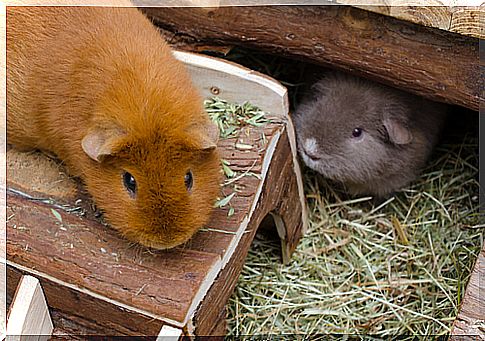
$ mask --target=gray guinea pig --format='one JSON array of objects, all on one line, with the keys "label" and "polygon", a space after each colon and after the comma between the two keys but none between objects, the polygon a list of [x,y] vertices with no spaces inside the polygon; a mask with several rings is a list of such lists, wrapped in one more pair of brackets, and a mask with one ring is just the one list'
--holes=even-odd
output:
[{"label": "gray guinea pig", "polygon": [[301,157],[306,165],[329,179],[342,183],[352,195],[369,194],[381,199],[405,186],[415,179],[424,166],[437,140],[446,116],[447,106],[376,83],[341,73],[331,72],[312,86],[311,96],[302,102],[293,116],[298,142],[298,147]]}]

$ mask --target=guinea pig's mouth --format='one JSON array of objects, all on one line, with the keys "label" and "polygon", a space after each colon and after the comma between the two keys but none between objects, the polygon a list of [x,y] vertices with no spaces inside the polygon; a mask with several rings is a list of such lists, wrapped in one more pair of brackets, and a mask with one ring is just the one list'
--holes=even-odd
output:
[{"label": "guinea pig's mouth", "polygon": [[338,181],[342,181],[346,177],[344,172],[340,170],[343,165],[335,165],[335,163],[339,161],[334,158],[326,155],[319,156],[314,158],[305,151],[300,149],[300,155],[306,166],[322,175],[327,178]]},{"label": "guinea pig's mouth", "polygon": [[312,166],[316,166],[321,160],[321,157],[317,155],[313,154],[307,152],[304,147],[300,147],[299,149],[300,155],[303,160],[310,168],[315,168]]},{"label": "guinea pig's mouth", "polygon": [[319,160],[311,157],[305,152],[304,151],[300,151],[300,154],[301,158],[306,165],[307,166],[312,169],[318,172],[322,172],[321,166]]},{"label": "guinea pig's mouth", "polygon": [[321,157],[318,152],[318,146],[317,142],[315,138],[306,138],[298,137],[298,142],[300,154],[305,158],[314,161],[318,161],[322,158]]},{"label": "guinea pig's mouth", "polygon": [[321,160],[321,157],[313,154],[311,154],[304,150],[302,150],[302,155],[303,153],[305,157],[311,160],[316,162],[317,161]]}]

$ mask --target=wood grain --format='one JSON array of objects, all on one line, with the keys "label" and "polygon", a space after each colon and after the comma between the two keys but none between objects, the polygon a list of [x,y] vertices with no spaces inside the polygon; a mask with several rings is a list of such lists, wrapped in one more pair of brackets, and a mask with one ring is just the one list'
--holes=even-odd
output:
[{"label": "wood grain", "polygon": [[7,202],[7,215],[14,215],[9,222],[7,246],[8,260],[10,264],[18,264],[45,273],[61,282],[67,283],[89,290],[95,294],[99,294],[123,304],[147,309],[156,316],[165,316],[168,320],[180,321],[184,319],[188,308],[202,281],[218,260],[218,255],[198,251],[186,250],[157,252],[154,256],[141,254],[140,250],[130,248],[128,243],[117,236],[115,232],[98,224],[59,211],[63,221],[62,225],[57,223],[49,206],[42,204],[32,204],[24,199],[15,195],[9,195]]},{"label": "wood grain", "polygon": [[226,304],[236,284],[250,245],[261,222],[271,212],[278,212],[286,224],[295,230],[288,234],[296,237],[289,237],[288,248],[293,250],[296,246],[295,241],[299,239],[303,231],[303,223],[299,217],[302,209],[299,200],[296,178],[293,174],[292,153],[287,134],[282,134],[276,148],[277,152],[272,159],[265,184],[262,191],[261,197],[266,199],[259,202],[257,207],[240,242],[230,261],[220,273],[218,278],[210,289],[194,316],[193,323],[196,327],[195,335],[210,335],[213,326],[217,324],[217,316]]},{"label": "wood grain", "polygon": [[95,336],[104,335],[115,336],[120,335],[119,331],[110,328],[106,325],[101,325],[95,321],[89,321],[79,316],[67,315],[66,313],[57,310],[51,309],[52,318],[56,327],[53,332],[51,341],[58,340],[65,340],[68,335],[70,340],[86,340],[86,336]]},{"label": "wood grain", "polygon": [[[44,290],[49,308],[57,311],[61,314],[53,316],[54,328],[55,326],[54,334],[59,334],[59,324],[59,316],[67,316],[74,320],[86,321],[93,326],[89,330],[95,330],[99,333],[108,333],[113,336],[134,335],[157,335],[163,324],[161,321],[146,316],[120,307],[104,300],[97,299],[82,291],[74,289],[50,279],[39,277]],[[32,273],[31,270],[22,271],[14,266],[7,266],[7,295],[12,295],[22,275]],[[79,335],[87,330],[83,328],[72,333]],[[86,325],[82,323],[79,325]]]},{"label": "wood grain", "polygon": [[240,45],[326,66],[331,66],[379,81],[434,100],[461,105],[477,111],[479,98],[478,39],[418,25],[348,6],[257,6],[253,7],[227,7],[206,11],[195,8],[145,8],[141,9],[160,27],[199,42],[227,45]]},{"label": "wood grain", "polygon": [[[155,316],[162,316],[167,320],[182,323],[189,312],[189,308],[207,275],[216,267],[226,252],[241,222],[250,209],[259,180],[255,177],[247,176],[236,183],[241,190],[232,204],[236,209],[233,217],[226,219],[229,206],[219,210],[219,219],[213,220],[187,244],[175,249],[164,251],[149,251],[133,246],[114,231],[93,220],[74,214],[70,214],[45,203],[32,201],[18,194],[9,193],[7,202],[8,230],[7,252],[9,264],[17,264],[48,274],[60,281],[86,289],[95,294],[103,295],[122,304],[138,307],[151,313]],[[234,145],[238,139],[221,140],[222,157],[229,161],[235,170],[249,169],[252,165],[252,172],[260,174],[264,149],[257,148],[262,132],[267,132],[267,141],[271,140],[271,135],[279,125],[269,126],[262,130],[253,130],[246,140],[251,142],[255,149],[244,153],[235,153]],[[226,231],[226,233],[218,233],[207,229]],[[232,189],[224,188],[223,193]]]},{"label": "wood grain", "polygon": [[[9,286],[13,285],[22,273],[31,271],[40,278],[44,286],[49,306],[65,315],[77,319],[82,318],[118,331],[122,335],[132,335],[142,332],[151,336],[166,323],[181,327],[190,316],[192,307],[197,307],[203,285],[218,268],[223,259],[227,259],[226,269],[231,269],[219,275],[217,282],[232,284],[213,294],[217,297],[217,304],[212,301],[210,306],[218,308],[213,312],[215,317],[219,315],[231,293],[246,254],[260,221],[269,211],[278,211],[293,230],[300,228],[301,210],[288,137],[281,122],[275,122],[260,128],[251,129],[248,134],[244,133],[243,142],[253,145],[253,150],[237,153],[233,145],[243,137],[221,140],[222,157],[229,162],[234,170],[247,170],[262,175],[266,147],[278,136],[275,154],[266,173],[266,182],[260,196],[255,197],[256,190],[262,181],[253,176],[246,176],[235,182],[238,191],[230,205],[235,208],[235,215],[227,217],[229,206],[214,211],[213,219],[187,243],[180,247],[165,251],[149,251],[140,247],[135,247],[121,237],[113,230],[96,221],[93,213],[69,213],[52,203],[32,199],[31,195],[37,195],[39,190],[22,194],[9,191],[7,200],[8,232],[7,250],[9,269]],[[228,253],[237,233],[241,238],[230,258]],[[281,200],[291,190],[292,204]],[[221,190],[226,195],[235,189],[229,185]],[[240,231],[241,223],[250,218],[245,231]],[[10,188],[16,188],[16,180],[9,183]],[[260,197],[261,202],[255,205],[254,200]],[[301,236],[301,230],[295,230],[296,235]],[[204,315],[209,317],[211,309]],[[266,136],[263,141],[261,134]]]},{"label": "wood grain", "polygon": [[[483,22],[484,6],[485,2],[481,2],[479,7],[480,1],[454,0],[332,0],[306,0],[301,2],[295,1],[281,0],[277,1],[273,0],[260,1],[248,0],[207,0],[205,1],[196,1],[180,2],[179,6],[192,7],[204,7],[204,10],[209,11],[218,7],[231,6],[284,5],[297,5],[301,3],[305,5],[333,5],[338,4],[351,6],[382,14],[428,27],[437,28],[478,38],[483,38],[484,34],[478,26],[481,19]],[[134,6],[149,6],[154,4],[148,0],[133,0]],[[459,30],[455,28],[453,22],[456,20],[463,23]],[[465,13],[456,14],[458,9],[465,9]],[[470,16],[470,11],[475,14]]]},{"label": "wood grain", "polygon": [[382,1],[379,7],[360,5],[355,5],[355,7],[361,8],[378,13],[383,14],[402,20],[425,26],[448,30],[450,26],[451,16],[451,7],[445,5],[441,0],[420,0],[416,1],[402,0],[391,0],[387,1]]},{"label": "wood grain", "polygon": [[458,6],[452,7],[451,12],[452,15],[450,23],[450,31],[466,35],[477,37],[481,39],[485,39],[485,7],[481,6]]},{"label": "wood grain", "polygon": [[461,303],[459,314],[454,322],[452,332],[451,340],[458,340],[464,337],[468,337],[468,339],[485,340],[485,244],[476,261],[473,271],[466,289],[465,294]]},{"label": "wood grain", "polygon": [[336,1],[339,3],[352,5],[355,7],[382,14],[421,25],[440,29],[482,39],[485,37],[483,31],[479,28],[483,26],[483,16],[485,13],[485,8],[476,5],[472,6],[472,2],[466,2],[435,0],[374,0],[376,1]]},{"label": "wood grain", "polygon": [[39,282],[35,277],[29,276],[23,276],[16,290],[10,306],[7,327],[8,340],[20,340],[34,336],[39,340],[48,340],[53,330],[53,325],[43,291]]},{"label": "wood grain", "polygon": [[217,318],[218,320],[215,324],[209,335],[212,341],[215,337],[219,337],[219,341],[223,341],[225,336],[227,333],[227,314],[225,306],[224,308],[220,313]]}]

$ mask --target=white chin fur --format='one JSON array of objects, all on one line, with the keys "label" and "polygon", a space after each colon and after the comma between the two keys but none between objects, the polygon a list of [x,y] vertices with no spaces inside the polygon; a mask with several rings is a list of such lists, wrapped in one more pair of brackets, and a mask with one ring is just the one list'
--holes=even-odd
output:
[{"label": "white chin fur", "polygon": [[306,165],[308,167],[313,170],[317,172],[326,178],[334,180],[340,181],[341,174],[340,174],[334,170],[328,168],[324,166],[322,168],[322,163],[326,161],[322,159],[318,161],[312,160],[305,152],[301,152],[300,154],[302,159]]},{"label": "white chin fur", "polygon": [[307,138],[306,140],[305,138],[304,148],[305,152],[311,154],[309,155],[314,155],[318,153],[318,147],[317,142],[315,138]]}]

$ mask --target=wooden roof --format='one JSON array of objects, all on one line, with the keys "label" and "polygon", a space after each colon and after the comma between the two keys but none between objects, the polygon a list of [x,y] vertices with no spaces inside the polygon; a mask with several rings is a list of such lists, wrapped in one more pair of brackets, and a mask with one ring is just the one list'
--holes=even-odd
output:
[{"label": "wooden roof", "polygon": [[[484,14],[485,8],[475,1],[415,0],[416,1],[400,0],[377,0],[373,1],[353,1],[360,3],[353,6],[374,12],[382,14],[424,26],[436,28],[469,36],[480,38],[484,37],[485,18]],[[342,3],[352,3],[352,1],[342,1]]]},{"label": "wooden roof", "polygon": [[[252,6],[275,5],[349,5],[414,23],[474,37],[484,38],[484,30],[480,28],[485,26],[485,1],[479,0],[166,0],[162,6],[158,0],[132,0],[134,5],[140,7],[149,6],[164,7],[205,7],[209,9],[227,6]],[[127,5],[117,0],[7,0],[7,5],[55,5],[81,4],[88,5],[119,6]]]},{"label": "wooden roof", "polygon": [[[481,27],[485,27],[485,18],[484,14],[485,8],[485,1],[479,0],[202,0],[173,0],[167,2],[166,5],[188,6],[214,8],[228,6],[252,6],[275,5],[349,5],[377,13],[418,24],[424,26],[436,28],[469,36],[483,38],[484,34]],[[138,6],[152,6],[157,3],[152,0],[132,0]]]}]

